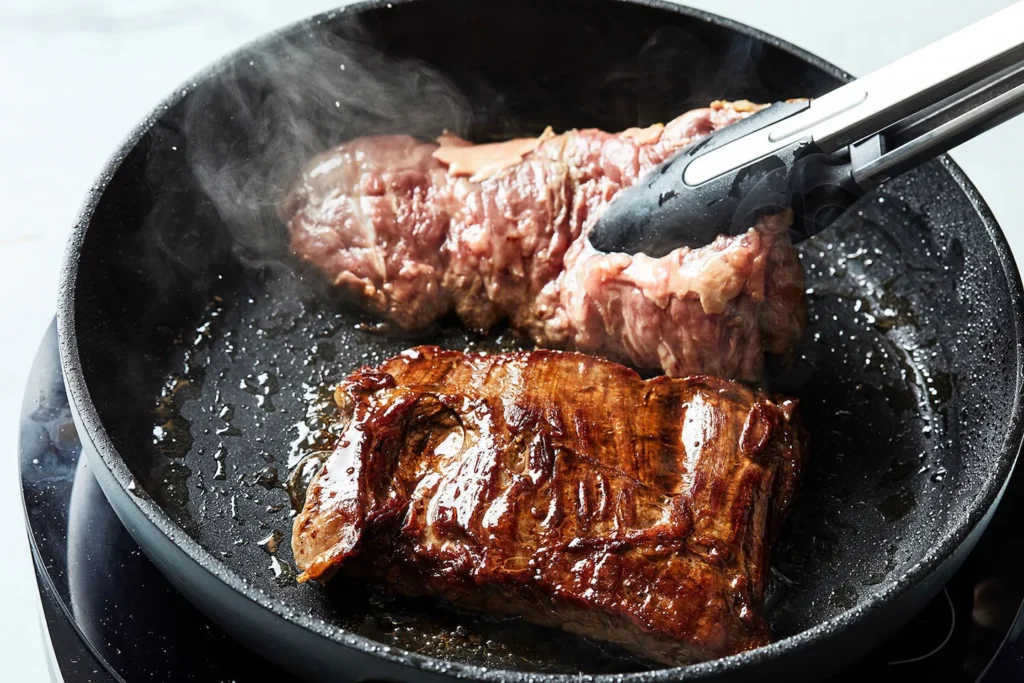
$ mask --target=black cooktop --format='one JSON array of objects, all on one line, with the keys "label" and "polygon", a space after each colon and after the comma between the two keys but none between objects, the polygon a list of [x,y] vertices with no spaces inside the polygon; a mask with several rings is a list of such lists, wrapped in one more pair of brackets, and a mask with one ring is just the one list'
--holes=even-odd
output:
[{"label": "black cooktop", "polygon": [[[179,595],[142,553],[106,501],[85,460],[69,412],[59,366],[55,328],[50,327],[38,352],[26,391],[21,421],[20,464],[27,525],[53,659],[51,670],[55,681],[100,683],[149,681],[264,682],[287,683],[296,679],[235,642]],[[1021,569],[1024,558],[1024,470],[1018,468],[992,521],[973,553],[947,586],[925,609],[883,646],[836,678],[835,682],[893,680],[1003,683],[1024,680],[1024,573]],[[341,671],[331,683],[347,681]]]}]

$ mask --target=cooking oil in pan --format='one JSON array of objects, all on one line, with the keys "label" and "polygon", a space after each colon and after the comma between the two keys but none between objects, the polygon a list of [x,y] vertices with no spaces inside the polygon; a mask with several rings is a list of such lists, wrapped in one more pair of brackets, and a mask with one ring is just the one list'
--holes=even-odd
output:
[{"label": "cooking oil in pan", "polygon": [[[189,468],[172,471],[175,495],[160,499],[188,532],[252,584],[266,591],[279,592],[286,606],[378,640],[424,654],[496,667],[571,673],[584,669],[598,674],[631,671],[651,666],[622,651],[556,630],[533,626],[514,618],[483,616],[451,609],[438,600],[395,598],[379,586],[337,581],[325,588],[298,584],[289,540],[293,514],[301,507],[309,481],[332,449],[343,429],[333,398],[333,387],[358,366],[375,364],[417,343],[439,343],[450,348],[494,352],[519,349],[522,343],[509,332],[484,339],[455,325],[441,325],[425,338],[395,338],[347,310],[332,308],[322,292],[296,276],[288,275],[250,290],[252,283],[238,283],[243,292],[224,292],[223,300],[234,304],[212,306],[196,324],[202,349],[192,350],[193,334],[183,335],[172,377],[183,375],[186,368],[201,368],[203,379],[177,401],[162,400],[154,407],[153,424],[175,418],[191,438],[190,446],[172,452],[154,447],[150,459]],[[165,486],[160,477],[139,478],[149,490]]]},{"label": "cooking oil in pan", "polygon": [[801,481],[799,498],[775,557],[777,602],[768,614],[776,634],[794,632],[848,608],[920,557],[936,524],[948,513],[937,502],[945,498],[946,473],[960,466],[950,445],[956,437],[957,383],[947,342],[956,335],[944,326],[956,316],[942,314],[961,305],[955,298],[956,258],[938,244],[929,225],[898,197],[886,197],[862,203],[859,213],[799,247],[806,274],[809,328],[791,363],[773,362],[772,384],[799,397],[801,414],[811,433],[811,454]]},{"label": "cooking oil in pan", "polygon": [[289,444],[287,459],[287,466],[291,469],[295,469],[305,457],[314,452],[332,449],[343,427],[333,395],[333,387],[323,384],[312,385],[302,384],[302,394],[307,406],[302,419],[293,425],[295,437]]},{"label": "cooking oil in pan", "polygon": [[[510,332],[482,338],[446,322],[422,337],[401,337],[335,302],[320,281],[299,271],[235,282],[214,301],[189,334],[181,334],[176,361],[154,406],[152,427],[174,434],[174,439],[152,437],[149,472],[135,473],[148,491],[171,488],[160,500],[190,534],[258,588],[279,596],[289,608],[406,650],[488,666],[544,671],[601,673],[637,670],[649,665],[618,650],[518,620],[469,614],[445,606],[442,601],[395,598],[378,586],[338,580],[325,587],[295,585],[289,531],[310,479],[333,448],[342,428],[331,390],[358,366],[375,364],[417,343],[436,343],[449,348],[493,352],[521,348],[521,341]],[[889,542],[910,534],[928,535],[938,519],[929,500],[959,472],[947,444],[955,435],[957,380],[950,366],[941,313],[931,309],[932,300],[950,290],[941,251],[928,242],[925,228],[909,229],[897,201],[869,216],[800,247],[807,278],[809,321],[807,335],[791,359],[773,361],[769,376],[773,390],[796,395],[811,436],[811,454],[788,529],[776,550],[768,615],[777,636],[789,635],[844,610],[916,559]]]},{"label": "cooking oil in pan", "polygon": [[277,376],[270,372],[264,371],[254,375],[249,374],[241,380],[239,387],[255,397],[256,405],[271,413],[275,408],[272,402],[272,396],[278,392],[279,388]]},{"label": "cooking oil in pan", "polygon": [[297,571],[288,561],[278,557],[278,550],[284,538],[284,534],[279,529],[274,529],[270,534],[256,542],[270,557],[269,569],[272,573],[277,584],[282,587],[287,588],[296,587]]}]

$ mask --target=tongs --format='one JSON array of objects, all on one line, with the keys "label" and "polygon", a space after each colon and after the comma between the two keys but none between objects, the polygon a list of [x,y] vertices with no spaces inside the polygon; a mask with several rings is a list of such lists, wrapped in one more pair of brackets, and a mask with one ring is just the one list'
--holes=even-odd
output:
[{"label": "tongs", "polygon": [[631,187],[619,193],[588,236],[597,250],[662,255],[680,246],[699,247],[710,243],[720,234],[739,234],[749,229],[760,216],[794,209],[793,239],[798,242],[828,227],[868,190],[992,128],[1024,111],[1024,0],[878,70],[811,101],[779,102],[707,137],[662,163]]}]

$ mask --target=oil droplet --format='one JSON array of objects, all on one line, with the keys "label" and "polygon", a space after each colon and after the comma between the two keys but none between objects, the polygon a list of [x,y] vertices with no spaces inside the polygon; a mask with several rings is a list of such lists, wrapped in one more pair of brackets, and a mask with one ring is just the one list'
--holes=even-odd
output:
[{"label": "oil droplet", "polygon": [[286,561],[281,560],[275,555],[271,557],[271,563],[270,568],[274,575],[277,584],[282,587],[287,587],[296,585],[296,570]]},{"label": "oil droplet", "polygon": [[325,339],[321,339],[316,341],[310,349],[310,356],[307,360],[307,364],[313,361],[318,360],[329,361],[334,359],[337,354],[334,344],[329,340]]},{"label": "oil droplet", "polygon": [[253,483],[258,484],[268,490],[271,490],[279,485],[278,472],[278,468],[269,466],[261,469],[257,474]]},{"label": "oil droplet", "polygon": [[219,436],[241,436],[241,431],[232,424],[234,417],[234,406],[230,404],[226,404],[219,410],[218,417],[224,422],[223,426],[215,430],[215,434]]},{"label": "oil droplet", "polygon": [[165,500],[169,506],[176,508],[184,508],[188,499],[187,479],[192,475],[191,469],[184,464],[171,462],[162,469],[162,490]]},{"label": "oil droplet", "polygon": [[301,510],[304,505],[306,493],[313,478],[332,451],[320,451],[309,454],[300,460],[289,476],[285,486],[288,493],[293,510]]},{"label": "oil droplet", "polygon": [[287,462],[289,468],[294,468],[307,455],[312,452],[330,449],[347,426],[347,420],[341,419],[331,388],[323,384],[312,386],[304,385],[304,398],[306,402],[306,413],[303,420],[293,425],[298,434],[291,443]]},{"label": "oil droplet", "polygon": [[152,431],[152,443],[157,453],[169,458],[183,458],[191,448],[193,441],[189,421],[178,412],[184,397],[175,393],[178,387],[183,386],[180,379],[175,379],[172,387],[165,385],[158,402],[155,418],[156,422]]},{"label": "oil droplet", "polygon": [[280,530],[274,529],[269,535],[257,542],[257,544],[270,554],[276,554],[280,542],[283,538],[283,534]]},{"label": "oil droplet", "polygon": [[250,374],[240,381],[239,388],[255,396],[257,402],[257,406],[262,408],[268,412],[272,412],[276,409],[271,401],[270,397],[279,392],[279,385],[278,378],[273,374],[265,371],[255,375]]},{"label": "oil droplet", "polygon": [[220,444],[213,457],[216,465],[216,469],[213,478],[216,480],[225,480],[226,478],[225,460],[226,450],[222,443]]}]

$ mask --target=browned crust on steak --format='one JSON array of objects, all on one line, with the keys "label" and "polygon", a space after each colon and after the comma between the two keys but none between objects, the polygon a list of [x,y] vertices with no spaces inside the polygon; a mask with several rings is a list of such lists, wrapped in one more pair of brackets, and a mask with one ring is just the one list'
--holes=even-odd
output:
[{"label": "browned crust on steak", "polygon": [[522,615],[529,620],[620,644],[656,661],[675,664],[727,655],[767,643],[771,637],[761,613],[770,552],[791,501],[802,460],[801,431],[795,420],[795,403],[712,377],[641,379],[633,370],[606,360],[567,352],[541,351],[485,356],[420,346],[371,369],[356,371],[336,392],[339,405],[351,420],[338,446],[312,484],[293,530],[293,549],[304,579],[328,579],[335,571],[382,580],[401,594],[443,596],[455,604]]}]

